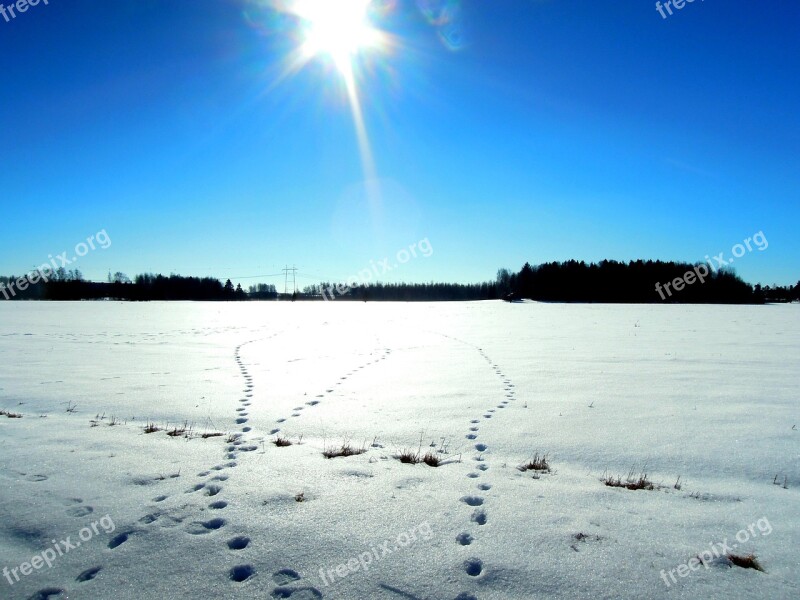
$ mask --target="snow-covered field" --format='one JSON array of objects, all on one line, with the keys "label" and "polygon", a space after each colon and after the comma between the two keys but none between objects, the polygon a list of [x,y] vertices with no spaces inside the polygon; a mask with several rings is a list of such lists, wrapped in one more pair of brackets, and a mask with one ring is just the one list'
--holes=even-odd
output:
[{"label": "snow-covered field", "polygon": [[[23,417],[0,419],[0,598],[142,599],[193,598],[391,599],[668,598],[800,598],[800,414],[800,306],[630,306],[479,303],[4,303],[0,303],[0,409]],[[629,474],[647,472],[653,491],[606,487],[600,478]],[[712,555],[725,544],[736,554],[755,553],[765,572],[735,567]],[[421,448],[446,459],[438,468],[400,463],[398,453]],[[518,470],[536,453],[547,455],[551,473]],[[326,459],[322,452],[348,441],[364,454]],[[166,435],[187,423],[191,437]],[[283,448],[271,443],[283,434],[294,444]],[[708,568],[691,558],[705,551]],[[162,430],[144,433],[149,422]]]}]

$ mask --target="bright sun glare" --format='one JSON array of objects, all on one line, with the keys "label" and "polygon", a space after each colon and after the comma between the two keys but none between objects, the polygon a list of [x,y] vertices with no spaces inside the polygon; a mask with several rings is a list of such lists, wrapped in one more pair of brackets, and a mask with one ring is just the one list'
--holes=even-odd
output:
[{"label": "bright sun glare", "polygon": [[[344,85],[354,124],[366,180],[374,181],[376,177],[374,164],[360,99],[359,84],[363,82],[363,73],[358,59],[368,51],[386,54],[394,45],[389,35],[379,29],[373,20],[387,7],[374,0],[267,0],[280,12],[291,14],[295,19],[298,45],[287,59],[285,70],[278,80],[297,72],[312,60],[321,59],[334,65]],[[377,189],[370,188],[371,199],[377,198]]]},{"label": "bright sun glare", "polygon": [[305,21],[303,52],[308,59],[321,55],[330,57],[342,75],[348,75],[352,70],[352,61],[363,50],[376,47],[381,41],[381,34],[370,22],[368,12],[372,0],[298,0],[296,7],[297,14]]}]

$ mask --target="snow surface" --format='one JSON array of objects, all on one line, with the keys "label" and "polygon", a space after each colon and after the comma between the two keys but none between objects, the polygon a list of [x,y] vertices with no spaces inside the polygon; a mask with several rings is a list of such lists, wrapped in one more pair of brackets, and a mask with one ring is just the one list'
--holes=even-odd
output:
[{"label": "snow surface", "polygon": [[[800,306],[638,306],[477,303],[44,303],[0,302],[0,408],[23,418],[0,417],[0,568],[18,569],[19,582],[0,577],[0,598],[147,599],[185,598],[400,599],[657,598],[800,598],[800,482],[798,396],[800,377]],[[666,585],[661,575],[745,530],[736,553],[755,553],[765,572],[735,567],[718,560]],[[88,531],[90,538],[25,576],[19,566],[71,535],[72,544]],[[395,456],[405,449],[427,451],[432,443],[445,450],[441,467],[402,464]],[[625,476],[633,468],[661,486],[651,491],[605,487],[602,476]],[[516,469],[536,453],[547,454],[552,472],[538,475]],[[346,441],[368,450],[362,455],[325,459],[322,452]],[[172,428],[187,423],[195,435],[189,438],[142,431],[147,422]],[[277,435],[287,435],[293,446],[275,447]],[[203,431],[226,434],[203,439]]]}]

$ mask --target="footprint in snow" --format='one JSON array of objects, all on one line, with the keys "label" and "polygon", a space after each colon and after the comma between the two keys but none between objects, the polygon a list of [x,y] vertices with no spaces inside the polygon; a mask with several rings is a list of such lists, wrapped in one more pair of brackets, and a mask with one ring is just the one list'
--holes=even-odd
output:
[{"label": "footprint in snow", "polygon": [[94,508],[90,506],[75,506],[77,507],[70,508],[65,511],[68,516],[75,517],[84,517],[94,512]]},{"label": "footprint in snow", "polygon": [[256,569],[251,565],[237,565],[230,569],[229,573],[229,577],[232,581],[239,582],[244,582],[256,575]]},{"label": "footprint in snow", "polygon": [[53,600],[62,597],[66,593],[63,589],[57,588],[46,588],[41,590],[30,596],[28,600]]},{"label": "footprint in snow", "polygon": [[243,536],[238,536],[231,539],[227,542],[228,548],[232,550],[243,550],[248,546],[250,542],[250,538]]},{"label": "footprint in snow", "polygon": [[456,536],[456,540],[460,545],[465,546],[472,544],[474,540],[473,536],[467,532],[463,532]]},{"label": "footprint in snow", "polygon": [[214,496],[218,494],[222,491],[222,487],[215,485],[211,484],[206,486],[205,496]]},{"label": "footprint in snow", "polygon": [[487,445],[482,443],[479,443],[475,445],[476,450],[480,451],[478,452],[483,452],[487,450],[488,446]]},{"label": "footprint in snow", "polygon": [[122,532],[110,540],[107,545],[109,549],[114,549],[125,543],[129,539],[131,532]]},{"label": "footprint in snow", "polygon": [[220,518],[216,518],[205,522],[194,521],[187,527],[187,533],[194,535],[203,535],[219,529],[225,525],[226,521]]},{"label": "footprint in snow", "polygon": [[477,438],[478,437],[477,434],[471,433],[473,434],[468,434],[466,435],[466,439],[473,440]]},{"label": "footprint in snow", "polygon": [[481,526],[486,524],[488,520],[487,514],[484,510],[480,509],[473,512],[471,516],[471,521]]},{"label": "footprint in snow", "polygon": [[483,505],[484,499],[480,497],[476,496],[463,496],[460,500],[469,506],[474,507]]},{"label": "footprint in snow", "polygon": [[272,579],[277,585],[282,586],[292,583],[301,579],[300,575],[296,571],[292,569],[281,569],[272,575]]},{"label": "footprint in snow", "polygon": [[84,582],[88,581],[93,580],[102,569],[102,567],[99,566],[87,569],[81,573],[76,577],[76,582]]},{"label": "footprint in snow", "polygon": [[150,524],[156,521],[161,515],[161,513],[156,512],[146,515],[138,520],[139,523],[146,525]]},{"label": "footprint in snow", "polygon": [[289,598],[293,600],[316,600],[324,597],[321,592],[315,588],[311,587],[290,588],[286,587],[278,587],[271,593],[271,597],[276,599]]},{"label": "footprint in snow", "polygon": [[476,558],[472,558],[464,562],[464,568],[467,574],[473,577],[477,577],[482,573],[483,569],[483,564],[481,560]]}]

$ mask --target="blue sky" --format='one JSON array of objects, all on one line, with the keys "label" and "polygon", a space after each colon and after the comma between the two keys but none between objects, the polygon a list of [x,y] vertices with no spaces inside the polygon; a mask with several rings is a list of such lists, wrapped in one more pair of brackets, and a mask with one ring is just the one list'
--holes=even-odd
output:
[{"label": "blue sky", "polygon": [[800,277],[800,76],[800,5],[792,1],[698,0],[663,20],[651,1],[483,0],[427,0],[426,5],[448,4],[449,24],[432,23],[416,1],[383,2],[372,23],[397,41],[388,51],[372,50],[357,58],[357,85],[375,171],[365,171],[342,76],[322,55],[291,76],[279,78],[300,36],[291,18],[246,0],[48,0],[0,25],[0,204],[5,228],[0,240],[0,274],[22,273],[105,229],[112,247],[91,252],[73,264],[91,278],[103,280],[107,271],[180,273],[283,284],[282,277],[259,277],[296,264],[301,285],[346,277],[427,238],[434,254],[399,265],[382,279],[406,281],[479,281],[492,279],[500,266],[516,270],[526,261],[656,258],[693,261],[722,252],[762,230],[770,246],[736,260],[736,271],[751,283],[795,283]]}]

